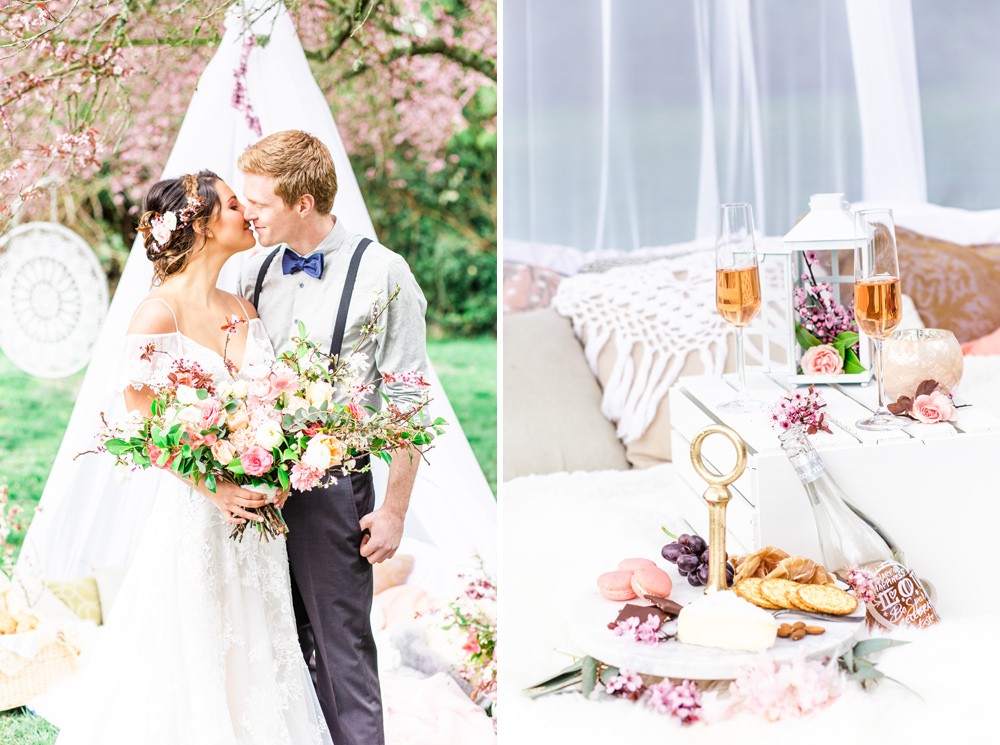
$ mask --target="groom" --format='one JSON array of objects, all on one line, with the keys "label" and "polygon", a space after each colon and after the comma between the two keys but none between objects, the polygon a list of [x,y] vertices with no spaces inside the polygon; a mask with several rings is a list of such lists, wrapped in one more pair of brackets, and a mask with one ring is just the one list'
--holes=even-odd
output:
[{"label": "groom", "polygon": [[[291,348],[290,338],[297,333],[297,322],[304,322],[309,338],[335,355],[350,352],[361,337],[363,325],[369,323],[374,294],[378,292],[383,303],[399,285],[400,292],[380,321],[381,331],[367,340],[358,351],[368,356],[362,382],[375,383],[395,402],[406,403],[414,394],[381,381],[380,371],[425,370],[425,299],[404,259],[385,247],[349,230],[331,211],[338,186],[334,164],[326,145],[302,131],[281,131],[262,139],[239,157],[238,166],[244,175],[245,219],[252,222],[260,244],[270,250],[250,260],[240,276],[239,294],[254,303],[278,355]],[[373,588],[373,565],[393,556],[402,537],[404,519],[420,457],[404,450],[393,454],[384,502],[377,510],[370,472],[341,477],[336,485],[293,494],[282,511],[290,530],[287,543],[295,614],[302,649],[308,663],[315,654],[314,682],[333,741],[338,745],[383,745],[384,736],[375,644],[370,623]],[[382,400],[377,392],[361,403],[379,408]]]}]

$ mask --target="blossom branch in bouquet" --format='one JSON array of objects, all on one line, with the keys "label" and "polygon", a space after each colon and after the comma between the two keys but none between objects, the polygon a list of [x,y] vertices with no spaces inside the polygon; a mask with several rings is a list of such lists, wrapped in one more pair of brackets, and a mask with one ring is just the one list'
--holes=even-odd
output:
[{"label": "blossom branch in bouquet", "polygon": [[809,375],[830,375],[860,373],[866,371],[860,362],[858,329],[852,312],[835,299],[832,285],[828,282],[817,282],[813,268],[820,263],[815,251],[809,251],[804,254],[806,270],[800,277],[805,286],[794,289],[793,306],[800,320],[795,327],[797,341],[804,351],[800,361],[801,373]]}]

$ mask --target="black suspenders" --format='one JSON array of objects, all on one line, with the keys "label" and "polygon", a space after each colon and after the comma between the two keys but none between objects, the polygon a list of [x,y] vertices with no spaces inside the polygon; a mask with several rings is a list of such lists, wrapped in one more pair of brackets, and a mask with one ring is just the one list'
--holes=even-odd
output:
[{"label": "black suspenders", "polygon": [[[366,249],[373,242],[368,238],[363,238],[356,247],[349,266],[341,298],[331,343],[330,356],[339,358],[345,332],[350,301],[353,293],[361,260]],[[257,309],[264,279],[270,265],[281,248],[280,245],[266,257],[259,270],[251,302]]]}]

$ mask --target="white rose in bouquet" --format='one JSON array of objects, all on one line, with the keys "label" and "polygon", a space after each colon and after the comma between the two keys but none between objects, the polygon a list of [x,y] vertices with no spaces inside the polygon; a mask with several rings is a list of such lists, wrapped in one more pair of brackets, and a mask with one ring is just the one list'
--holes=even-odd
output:
[{"label": "white rose in bouquet", "polygon": [[177,415],[177,420],[188,423],[200,423],[202,416],[202,411],[200,407],[195,405],[188,405],[180,409]]},{"label": "white rose in bouquet", "polygon": [[283,441],[283,434],[280,426],[275,422],[268,420],[258,426],[255,433],[257,443],[266,449],[270,450],[278,446]]},{"label": "white rose in bouquet", "polygon": [[296,396],[288,396],[284,408],[285,413],[291,413],[293,414],[303,409],[309,409],[309,403],[303,398]]},{"label": "white rose in bouquet", "polygon": [[332,385],[325,381],[316,381],[309,384],[307,391],[307,398],[311,406],[319,407],[324,403],[332,400],[334,390]]},{"label": "white rose in bouquet", "polygon": [[249,387],[246,380],[241,379],[236,381],[232,384],[230,392],[233,398],[242,399],[246,398],[249,392]]},{"label": "white rose in bouquet", "polygon": [[302,462],[311,468],[321,471],[325,471],[332,465],[332,461],[330,449],[323,440],[321,436],[315,436],[308,444],[302,458]]},{"label": "white rose in bouquet", "polygon": [[196,389],[186,385],[181,385],[177,387],[176,397],[178,402],[185,405],[189,405],[197,403],[199,400]]}]

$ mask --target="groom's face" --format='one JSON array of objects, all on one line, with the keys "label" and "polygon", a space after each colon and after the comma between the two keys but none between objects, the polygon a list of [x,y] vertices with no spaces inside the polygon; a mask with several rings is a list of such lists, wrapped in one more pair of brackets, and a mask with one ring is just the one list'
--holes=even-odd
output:
[{"label": "groom's face", "polygon": [[267,248],[283,243],[293,242],[301,223],[299,213],[284,203],[280,196],[275,194],[273,186],[274,180],[271,176],[259,174],[245,174],[243,190],[247,205],[243,218],[252,222],[260,245]]}]

